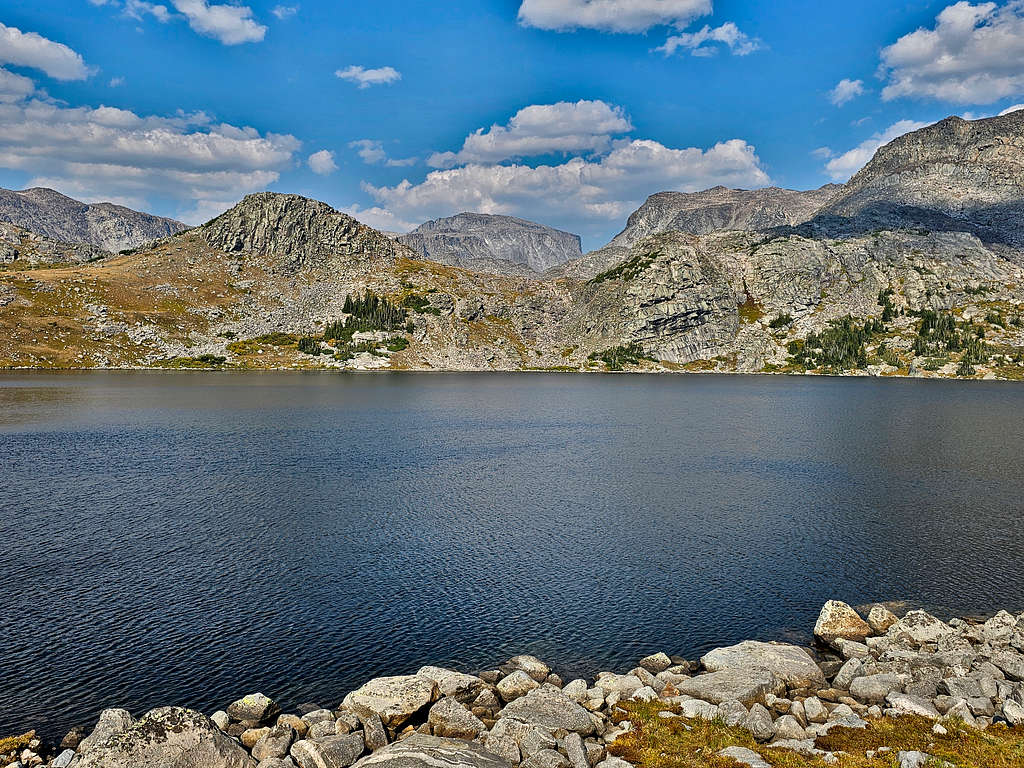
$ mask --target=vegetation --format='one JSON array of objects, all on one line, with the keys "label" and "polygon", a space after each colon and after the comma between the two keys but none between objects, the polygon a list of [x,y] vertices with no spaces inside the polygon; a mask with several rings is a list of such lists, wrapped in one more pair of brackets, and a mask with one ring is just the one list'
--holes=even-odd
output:
[{"label": "vegetation", "polygon": [[769,326],[771,329],[776,330],[790,326],[793,322],[793,317],[788,313],[786,314],[782,314],[770,321]]},{"label": "vegetation", "polygon": [[204,354],[197,357],[180,357],[158,363],[162,367],[176,369],[214,369],[221,368],[227,361],[226,357],[209,354]]},{"label": "vegetation", "polygon": [[320,339],[311,337],[304,337],[299,339],[297,346],[299,352],[313,356],[320,356],[323,352]]},{"label": "vegetation", "polygon": [[868,364],[866,345],[873,337],[884,332],[885,328],[881,321],[868,319],[863,325],[857,324],[851,316],[832,321],[820,334],[812,333],[803,341],[791,341],[788,347],[792,363],[807,370],[821,369],[833,373],[866,368]]},{"label": "vegetation", "polygon": [[18,736],[0,738],[0,755],[5,755],[18,752],[28,747],[35,735],[34,730]]},{"label": "vegetation", "polygon": [[391,332],[403,328],[408,331],[406,310],[397,306],[384,297],[379,296],[368,290],[364,296],[346,296],[343,311],[348,316],[346,320],[337,320],[328,325],[323,335],[324,340],[350,343],[355,333],[380,330]]},{"label": "vegetation", "polygon": [[414,293],[405,297],[401,302],[402,307],[406,308],[418,313],[440,316],[441,312],[438,308],[431,306],[429,298]]},{"label": "vegetation", "polygon": [[753,297],[748,294],[744,302],[738,306],[738,312],[741,324],[749,324],[757,322],[764,316],[763,308]]},{"label": "vegetation", "polygon": [[632,729],[612,743],[608,751],[641,768],[737,768],[739,764],[718,754],[724,747],[739,746],[758,752],[775,768],[823,768],[828,765],[844,768],[897,768],[899,751],[920,751],[934,756],[936,765],[950,764],[963,768],[1014,768],[1024,764],[1024,733],[998,725],[982,731],[969,728],[956,720],[944,723],[947,733],[942,735],[932,732],[933,721],[917,717],[881,718],[870,722],[866,729],[834,728],[816,740],[816,748],[837,753],[838,762],[829,762],[819,756],[810,756],[758,744],[749,732],[737,727],[729,727],[720,722],[660,716],[663,711],[679,711],[656,701],[648,703],[630,702],[620,705],[615,718],[618,722],[629,721]]},{"label": "vegetation", "polygon": [[982,327],[968,322],[960,322],[950,313],[925,310],[920,313],[921,320],[913,344],[914,355],[921,356],[947,357],[952,353],[961,352],[960,365],[957,372],[958,376],[972,376],[976,373],[973,366],[988,363],[992,350],[983,340],[985,331]]},{"label": "vegetation", "polygon": [[410,343],[404,336],[396,336],[389,339],[385,342],[387,348],[393,352],[399,352],[408,348]]},{"label": "vegetation", "polygon": [[249,355],[257,353],[261,347],[288,347],[297,343],[299,339],[295,335],[281,332],[275,332],[246,340],[236,341],[227,345],[227,349],[235,355]]},{"label": "vegetation", "polygon": [[896,316],[895,308],[892,299],[895,294],[893,288],[888,288],[879,292],[878,302],[882,309],[882,322],[885,323],[891,322]]},{"label": "vegetation", "polygon": [[896,351],[888,347],[885,341],[884,341],[879,344],[877,351],[877,355],[882,362],[893,367],[898,368],[902,366],[902,361]]},{"label": "vegetation", "polygon": [[589,360],[596,362],[603,362],[609,371],[622,371],[626,365],[637,365],[646,358],[641,345],[635,344],[614,347],[600,352],[596,352],[589,355]]},{"label": "vegetation", "polygon": [[644,272],[656,259],[662,255],[660,251],[653,251],[636,255],[624,261],[616,266],[597,275],[590,280],[589,284],[596,285],[609,280],[631,281]]}]

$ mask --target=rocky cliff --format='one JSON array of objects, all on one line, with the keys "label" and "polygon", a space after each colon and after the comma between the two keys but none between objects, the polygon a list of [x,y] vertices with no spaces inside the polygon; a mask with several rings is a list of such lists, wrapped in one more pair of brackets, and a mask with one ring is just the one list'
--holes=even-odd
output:
[{"label": "rocky cliff", "polygon": [[901,137],[880,149],[869,163],[813,219],[819,230],[838,234],[913,227],[931,230],[972,232],[988,242],[1024,247],[1024,110],[1002,116],[971,122],[955,116]]},{"label": "rocky cliff", "polygon": [[85,204],[47,188],[35,188],[19,192],[0,189],[0,221],[10,222],[47,238],[65,243],[82,243],[113,252],[135,248],[152,241],[179,233],[187,228],[184,224],[173,220],[139,212],[109,203]]},{"label": "rocky cliff", "polygon": [[441,263],[472,268],[507,270],[505,263],[524,266],[538,273],[582,256],[580,237],[575,235],[521,219],[505,216],[463,213],[458,215],[425,223],[408,235],[399,235],[398,240],[411,248],[424,258]]},{"label": "rocky cliff", "polygon": [[0,264],[22,261],[30,265],[65,263],[80,263],[98,260],[109,254],[97,247],[82,243],[64,243],[30,231],[17,225],[0,221]]}]

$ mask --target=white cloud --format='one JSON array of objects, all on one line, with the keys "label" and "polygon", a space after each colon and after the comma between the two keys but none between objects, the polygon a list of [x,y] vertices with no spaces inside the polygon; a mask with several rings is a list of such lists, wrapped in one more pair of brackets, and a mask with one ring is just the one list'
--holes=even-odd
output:
[{"label": "white cloud", "polygon": [[463,211],[514,215],[550,221],[558,220],[562,226],[585,232],[606,229],[609,222],[619,222],[655,190],[697,191],[717,185],[760,187],[771,183],[752,146],[741,140],[724,141],[706,150],[698,148],[673,149],[651,140],[624,140],[615,142],[610,152],[599,159],[574,158],[561,165],[468,165],[454,169],[433,171],[418,185],[407,180],[394,187],[376,187],[364,183],[364,189],[382,206],[400,219],[420,221]]},{"label": "white cloud", "polygon": [[285,20],[294,16],[298,13],[299,6],[293,6],[277,5],[272,9],[271,13],[280,20]]},{"label": "white cloud", "polygon": [[310,155],[307,161],[309,167],[315,174],[324,176],[329,175],[338,170],[338,166],[335,162],[335,156],[334,152],[327,150],[321,150]]},{"label": "white cloud", "polygon": [[0,102],[19,101],[33,92],[35,88],[33,81],[29,78],[18,75],[0,67]]},{"label": "white cloud", "polygon": [[174,7],[187,18],[190,27],[199,34],[214,38],[227,45],[235,45],[250,42],[259,42],[263,40],[268,28],[256,22],[253,18],[253,9],[243,5],[211,4],[206,0],[171,0]]},{"label": "white cloud", "polygon": [[389,84],[401,79],[401,73],[389,66],[373,69],[367,69],[361,66],[350,66],[344,70],[340,69],[335,72],[336,77],[352,82],[357,83],[360,89],[365,89],[374,85]]},{"label": "white cloud", "polygon": [[174,200],[179,206],[209,207],[213,201],[236,200],[248,192],[264,189],[278,179],[280,170],[289,166],[301,143],[290,135],[262,134],[252,128],[213,123],[205,113],[179,114],[172,117],[148,117],[113,107],[68,107],[35,98],[16,103],[0,104],[0,167],[33,175],[32,185],[51,186],[87,200],[123,200],[144,208],[149,200]]},{"label": "white cloud", "polygon": [[407,232],[417,227],[418,223],[402,220],[386,209],[376,206],[368,208],[363,208],[357,204],[346,208],[338,208],[341,212],[351,216],[366,225],[378,230],[388,232]]},{"label": "white cloud", "polygon": [[65,45],[52,41],[33,32],[23,32],[19,29],[0,23],[0,63],[28,67],[40,70],[55,79],[65,81],[86,79],[90,73],[81,55]]},{"label": "white cloud", "polygon": [[349,148],[357,150],[357,154],[366,164],[371,165],[383,164],[389,167],[402,167],[414,165],[419,161],[415,157],[403,159],[390,158],[381,141],[368,139],[349,142]]},{"label": "white cloud", "polygon": [[877,150],[900,136],[926,126],[930,124],[908,120],[902,120],[889,127],[886,131],[876,134],[856,147],[840,155],[834,157],[826,164],[826,171],[833,180],[839,182],[845,182],[871,160]]},{"label": "white cloud", "polygon": [[610,148],[613,137],[632,131],[633,127],[622,108],[599,101],[583,101],[529,106],[516,113],[504,126],[494,125],[488,130],[481,129],[468,136],[459,152],[436,153],[427,160],[428,164],[436,168],[446,168],[472,163],[494,163],[517,158],[534,157],[557,153],[604,152]]},{"label": "white cloud", "polygon": [[109,81],[108,86],[112,88],[117,88],[123,86],[125,83],[125,77],[114,77]]},{"label": "white cloud", "polygon": [[744,33],[732,22],[727,22],[716,28],[706,25],[699,31],[692,33],[682,33],[669,37],[664,45],[655,50],[670,56],[680,49],[689,50],[692,56],[705,57],[715,55],[719,49],[715,43],[727,46],[733,55],[744,56],[749,55],[762,47],[761,41]]},{"label": "white cloud", "polygon": [[828,147],[820,147],[812,151],[812,155],[820,159],[828,159],[834,157],[834,153],[832,149]]},{"label": "white cloud", "polygon": [[881,95],[885,101],[905,97],[929,98],[961,104],[987,104],[999,99],[1024,93],[1024,0],[1011,0],[1001,7],[993,2],[974,4],[964,1],[948,6],[939,15],[934,29],[921,28],[903,37],[882,51],[881,74],[889,80]]},{"label": "white cloud", "polygon": [[1003,116],[1017,111],[1024,110],[1024,104],[1017,104],[1006,109],[1000,112],[998,116]]},{"label": "white cloud", "polygon": [[863,80],[842,79],[829,94],[830,101],[835,105],[840,107],[852,100],[864,94],[865,90]]},{"label": "white cloud", "polygon": [[144,0],[125,0],[124,7],[124,15],[138,20],[142,20],[144,16],[148,15],[152,16],[161,23],[166,23],[170,21],[173,16],[167,6],[148,2]]},{"label": "white cloud", "polygon": [[712,10],[712,0],[523,0],[517,15],[521,24],[542,29],[561,31],[580,28],[586,28],[619,33],[640,33],[660,25],[674,25],[683,27],[694,19],[710,14]]}]

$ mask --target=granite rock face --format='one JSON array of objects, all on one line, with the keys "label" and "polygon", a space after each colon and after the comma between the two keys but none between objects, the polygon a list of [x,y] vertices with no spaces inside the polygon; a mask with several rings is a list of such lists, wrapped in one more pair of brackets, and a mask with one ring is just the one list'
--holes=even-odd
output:
[{"label": "granite rock face", "polygon": [[11,222],[32,232],[63,243],[83,243],[105,251],[117,251],[139,247],[149,242],[174,235],[188,228],[180,222],[136,211],[109,203],[86,204],[46,188],[34,188],[22,191],[0,190],[0,221]]},{"label": "granite rock face", "polygon": [[463,213],[455,216],[427,222],[409,234],[397,236],[398,240],[426,259],[441,263],[487,271],[489,269],[508,270],[508,263],[540,272],[578,258],[582,255],[579,236],[514,217],[471,213]]},{"label": "granite rock face", "polygon": [[828,231],[849,232],[915,227],[938,231],[962,231],[977,234],[983,241],[1022,246],[1024,242],[1024,110],[1001,116],[971,122],[955,116],[900,137],[878,150],[873,159],[850,180],[842,192],[814,216],[813,224]]}]

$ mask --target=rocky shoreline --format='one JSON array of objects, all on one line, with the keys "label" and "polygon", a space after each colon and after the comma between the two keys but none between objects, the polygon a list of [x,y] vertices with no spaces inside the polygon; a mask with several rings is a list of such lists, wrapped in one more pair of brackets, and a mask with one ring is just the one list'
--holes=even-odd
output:
[{"label": "rocky shoreline", "polygon": [[[827,748],[828,734],[867,729],[889,717],[926,722],[937,739],[955,728],[1024,730],[1024,616],[1002,611],[984,623],[958,619],[945,622],[919,609],[900,617],[878,604],[864,618],[846,603],[831,601],[824,606],[814,629],[816,647],[749,641],[710,651],[697,662],[656,652],[625,673],[601,672],[594,681],[565,681],[535,656],[518,656],[476,675],[426,665],[414,674],[372,679],[330,708],[310,703],[288,714],[262,693],[248,695],[209,716],[179,707],[157,708],[137,719],[123,709],[105,709],[93,729],[75,728],[56,749],[47,747],[32,733],[0,740],[0,766],[16,768],[342,768],[631,768],[619,746],[634,726],[624,714],[634,707],[651,706],[659,717],[685,724],[711,720],[763,745],[760,752],[739,744],[719,748],[708,757],[752,768],[771,768],[766,755],[783,751],[837,765],[849,754]],[[878,765],[924,766],[932,757],[918,750],[891,752],[885,748],[863,755],[887,759]]]}]

